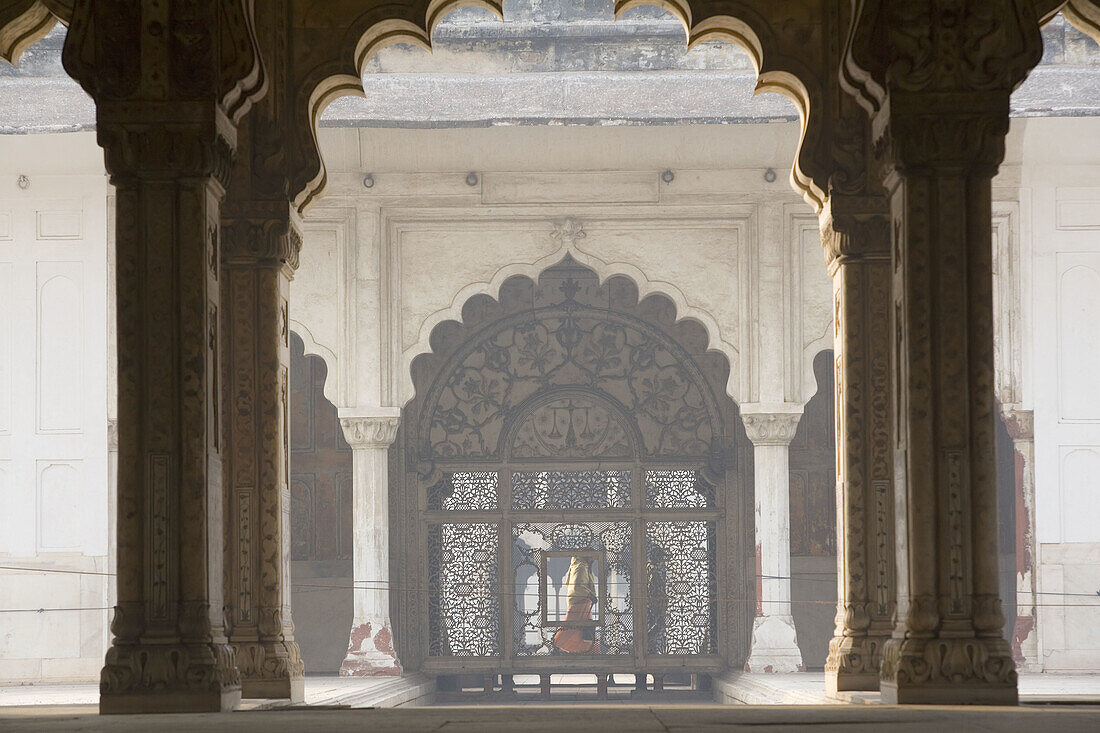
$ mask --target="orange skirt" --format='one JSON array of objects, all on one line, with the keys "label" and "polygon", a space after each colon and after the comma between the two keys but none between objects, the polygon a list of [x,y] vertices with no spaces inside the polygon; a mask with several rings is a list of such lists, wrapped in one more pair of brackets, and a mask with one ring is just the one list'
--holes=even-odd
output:
[{"label": "orange skirt", "polygon": [[[561,628],[555,633],[553,640],[556,647],[568,653],[598,653],[598,643],[594,640],[585,640],[583,636],[584,628]],[[591,621],[592,600],[587,599],[570,605],[565,621]]]}]

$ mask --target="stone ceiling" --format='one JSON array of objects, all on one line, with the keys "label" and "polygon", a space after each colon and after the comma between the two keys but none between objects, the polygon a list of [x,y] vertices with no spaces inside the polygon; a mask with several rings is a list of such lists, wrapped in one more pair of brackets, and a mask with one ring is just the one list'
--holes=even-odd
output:
[{"label": "stone ceiling", "polygon": [[[503,22],[481,9],[464,8],[447,16],[433,35],[433,54],[407,45],[387,47],[369,61],[364,74],[365,98],[343,98],[330,105],[322,119],[323,126],[441,127],[531,124],[617,125],[628,124],[734,124],[796,119],[792,103],[773,93],[754,97],[755,75],[747,55],[728,43],[706,43],[687,53],[682,26],[671,16],[657,8],[637,8],[615,21],[612,0],[508,0]],[[65,30],[60,27],[26,52],[17,70],[0,64],[0,133],[76,130],[94,128],[94,106],[80,88],[65,75],[59,58]],[[1100,47],[1058,17],[1044,29],[1045,59],[1013,97],[1014,116],[1075,116],[1100,114]]]}]

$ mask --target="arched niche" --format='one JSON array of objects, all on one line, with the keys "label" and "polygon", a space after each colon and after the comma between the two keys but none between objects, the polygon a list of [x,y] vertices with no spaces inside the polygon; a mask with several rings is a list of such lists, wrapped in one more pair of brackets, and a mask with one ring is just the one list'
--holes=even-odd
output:
[{"label": "arched niche", "polygon": [[504,430],[530,399],[543,398],[561,388],[587,390],[618,413],[629,415],[645,455],[711,458],[720,466],[730,446],[730,432],[737,423],[719,401],[732,406],[724,391],[730,369],[726,358],[708,348],[708,335],[698,323],[678,321],[674,303],[657,294],[638,302],[636,285],[625,277],[614,277],[601,284],[594,272],[567,255],[559,264],[542,272],[537,283],[526,277],[511,278],[502,285],[499,300],[482,295],[469,299],[462,309],[462,323],[444,322],[434,329],[430,338],[432,352],[413,359],[412,370],[416,396],[405,410],[416,421],[404,423],[412,433],[418,462],[431,463],[440,458],[489,459],[501,458]]},{"label": "arched niche", "polygon": [[[595,272],[568,256],[533,279],[522,275],[504,281],[496,298],[478,294],[463,304],[461,321],[442,322],[431,331],[431,352],[415,358],[412,368],[416,397],[403,408],[400,431],[390,452],[390,494],[393,579],[394,600],[395,637],[405,668],[434,672],[459,668],[520,672],[554,659],[573,670],[638,655],[707,672],[741,667],[747,654],[754,606],[752,452],[733,401],[724,393],[730,366],[723,355],[709,349],[706,330],[698,323],[678,319],[674,303],[659,294],[638,300],[638,287],[625,276],[601,281]],[[605,559],[608,573],[621,584],[648,572],[653,583],[670,582],[673,562],[696,568],[694,578],[664,610],[670,621],[659,629],[645,611],[609,605],[605,658],[588,660],[555,652],[549,635],[537,633],[536,607],[505,607],[552,573],[539,559],[583,546]],[[431,599],[458,587],[482,589],[451,603]],[[461,578],[440,579],[440,563],[464,562]],[[700,623],[695,631],[684,631],[691,615]]]},{"label": "arched niche", "polygon": [[346,653],[347,637],[336,631],[350,628],[352,620],[352,566],[354,519],[352,508],[352,454],[341,430],[336,407],[325,394],[331,380],[327,361],[312,352],[304,338],[295,330],[290,333],[290,473],[288,479],[290,495],[290,552],[292,564],[292,598],[296,637],[312,673],[337,674]]}]

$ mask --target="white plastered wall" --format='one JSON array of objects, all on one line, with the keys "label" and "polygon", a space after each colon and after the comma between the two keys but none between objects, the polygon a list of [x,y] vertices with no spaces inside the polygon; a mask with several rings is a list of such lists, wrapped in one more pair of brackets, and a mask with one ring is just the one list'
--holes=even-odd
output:
[{"label": "white plastered wall", "polygon": [[728,392],[737,402],[764,406],[800,406],[814,394],[813,356],[831,346],[831,291],[821,253],[816,217],[790,188],[785,175],[799,138],[795,122],[763,125],[678,127],[529,127],[428,130],[325,128],[319,134],[330,177],[325,196],[306,214],[302,264],[291,290],[294,325],[306,342],[306,351],[324,356],[331,372],[325,393],[348,414],[404,405],[414,395],[409,366],[416,356],[429,351],[432,328],[446,320],[460,320],[462,306],[475,294],[496,295],[503,281],[514,274],[534,277],[568,253],[605,277],[625,274],[638,285],[641,297],[659,292],[674,301],[679,316],[695,319],[707,329],[711,347],[724,353],[732,365]]},{"label": "white plastered wall", "polygon": [[[446,320],[461,320],[463,306],[476,295],[497,296],[505,279],[519,274],[533,279],[567,255],[592,268],[602,279],[621,274],[636,283],[641,298],[657,292],[674,302],[679,317],[697,320],[708,333],[710,347],[724,354],[731,365],[727,391],[746,413],[799,413],[818,388],[813,373],[813,357],[832,346],[832,287],[824,264],[817,217],[790,188],[786,176],[799,138],[797,123],[760,125],[675,127],[526,127],[429,130],[375,129],[322,129],[319,137],[328,168],[327,193],[305,217],[302,265],[291,289],[292,316],[309,352],[325,356],[330,372],[325,392],[345,417],[391,414],[414,397],[410,366],[417,356],[431,351],[431,331]],[[785,509],[759,529],[758,547],[784,547],[790,518]],[[785,467],[775,482],[756,483],[757,497],[787,507]],[[835,568],[832,558],[794,558],[791,565],[801,574]],[[833,600],[828,584],[810,583],[813,602]],[[831,622],[827,619],[808,638],[827,639]]]},{"label": "white plastered wall", "polygon": [[107,644],[107,608],[114,604],[109,572],[107,428],[108,413],[107,182],[94,132],[0,137],[0,333],[0,564],[0,682],[96,679]]},{"label": "white plastered wall", "polygon": [[1038,638],[1040,662],[1044,671],[1096,670],[1100,665],[1100,394],[1100,119],[1049,118],[1014,121],[1008,156],[1019,162],[1019,207],[1021,222],[1021,375],[1018,395],[1023,409],[1034,409],[1036,518],[1038,550]]}]

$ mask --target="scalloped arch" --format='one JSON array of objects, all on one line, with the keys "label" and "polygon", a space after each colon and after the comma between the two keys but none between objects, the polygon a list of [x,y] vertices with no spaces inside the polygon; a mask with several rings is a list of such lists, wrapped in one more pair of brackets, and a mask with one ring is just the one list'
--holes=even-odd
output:
[{"label": "scalloped arch", "polygon": [[299,321],[289,318],[290,331],[297,335],[303,342],[305,354],[319,356],[327,366],[327,373],[323,390],[324,396],[334,405],[338,406],[342,404],[340,400],[340,371],[338,358],[332,350],[317,342],[309,328]]},{"label": "scalloped arch", "polygon": [[594,271],[601,285],[614,276],[627,277],[637,287],[639,302],[651,295],[662,295],[672,302],[676,310],[676,322],[693,321],[702,326],[708,337],[708,349],[721,353],[731,365],[725,393],[735,402],[740,403],[740,356],[737,346],[721,337],[720,328],[715,318],[705,310],[691,305],[682,291],[675,285],[666,281],[650,279],[640,268],[628,263],[609,263],[574,246],[564,245],[557,250],[532,263],[511,263],[498,269],[490,280],[468,284],[457,293],[448,307],[434,312],[425,318],[420,327],[417,342],[401,353],[398,371],[400,381],[397,386],[398,406],[403,407],[416,396],[412,375],[412,362],[418,355],[432,353],[430,341],[433,328],[447,321],[462,322],[462,310],[466,303],[475,296],[484,295],[497,299],[505,281],[514,276],[523,276],[537,282],[540,274],[557,264],[567,255]]},{"label": "scalloped arch", "polygon": [[[348,30],[337,59],[331,59],[305,74],[296,98],[304,104],[308,134],[298,131],[299,143],[313,148],[299,151],[301,169],[294,182],[293,201],[301,214],[323,193],[327,177],[325,165],[317,145],[317,126],[326,107],[340,96],[362,96],[362,77],[366,60],[386,46],[402,43],[415,45],[430,53],[432,49],[431,34],[446,14],[461,7],[483,8],[503,20],[503,0],[431,0],[423,11],[423,21],[413,22],[421,3],[414,6],[396,4],[374,8],[358,17]],[[824,188],[808,172],[809,164],[804,161],[803,149],[813,146],[816,136],[809,128],[816,119],[810,81],[815,79],[814,64],[778,52],[780,45],[759,9],[746,2],[697,2],[709,11],[694,25],[690,0],[616,0],[614,10],[616,19],[634,7],[652,6],[664,9],[680,21],[685,31],[686,52],[706,41],[720,40],[734,44],[747,53],[758,75],[755,93],[773,92],[790,99],[798,109],[801,125],[798,151],[792,164],[790,184],[812,206],[819,211],[825,197]],[[715,6],[727,11],[731,4],[742,11],[737,16],[713,11]],[[408,10],[406,17],[393,17]]]},{"label": "scalloped arch", "polygon": [[801,401],[804,405],[816,394],[820,387],[815,376],[814,363],[817,357],[823,352],[835,349],[833,334],[834,324],[830,322],[826,328],[824,334],[813,341],[804,348],[802,353],[801,396]]},{"label": "scalloped arch", "polygon": [[18,0],[4,4],[0,9],[0,59],[16,66],[21,55],[29,47],[46,36],[54,27],[59,20],[65,24],[71,16],[71,0]]}]

